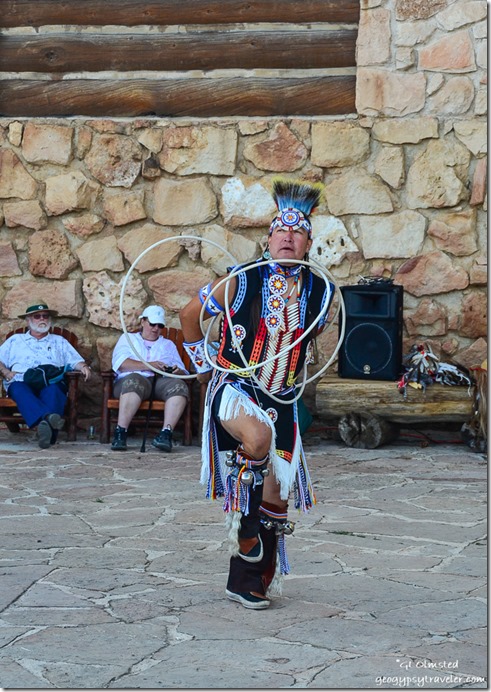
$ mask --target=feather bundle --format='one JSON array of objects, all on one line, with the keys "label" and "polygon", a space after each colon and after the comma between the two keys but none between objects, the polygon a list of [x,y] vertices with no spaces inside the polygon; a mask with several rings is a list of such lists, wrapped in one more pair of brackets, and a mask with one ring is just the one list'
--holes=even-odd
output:
[{"label": "feather bundle", "polygon": [[279,211],[290,208],[296,209],[308,217],[319,204],[322,192],[324,188],[323,183],[307,183],[280,178],[273,179],[273,187],[272,196]]}]

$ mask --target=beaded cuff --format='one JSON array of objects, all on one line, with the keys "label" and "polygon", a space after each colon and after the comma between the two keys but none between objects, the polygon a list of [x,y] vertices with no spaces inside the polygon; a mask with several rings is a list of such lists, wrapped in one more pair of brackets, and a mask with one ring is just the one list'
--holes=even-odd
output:
[{"label": "beaded cuff", "polygon": [[205,341],[204,338],[195,342],[184,342],[183,346],[195,368],[197,373],[202,373],[209,372],[212,368],[206,359],[204,345]]}]

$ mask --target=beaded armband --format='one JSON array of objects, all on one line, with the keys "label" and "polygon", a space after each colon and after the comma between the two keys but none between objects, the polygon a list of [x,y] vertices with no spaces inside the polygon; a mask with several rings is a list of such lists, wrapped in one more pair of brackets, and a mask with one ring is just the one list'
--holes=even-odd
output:
[{"label": "beaded armband", "polygon": [[212,369],[205,356],[204,338],[195,342],[183,342],[183,346],[195,368],[197,373],[203,373],[208,372]]},{"label": "beaded armband", "polygon": [[217,315],[224,311],[224,308],[215,300],[214,296],[208,297],[212,288],[212,282],[200,289],[199,294],[199,298],[202,304],[204,304],[206,300],[206,305],[205,309],[207,313],[213,316]]}]

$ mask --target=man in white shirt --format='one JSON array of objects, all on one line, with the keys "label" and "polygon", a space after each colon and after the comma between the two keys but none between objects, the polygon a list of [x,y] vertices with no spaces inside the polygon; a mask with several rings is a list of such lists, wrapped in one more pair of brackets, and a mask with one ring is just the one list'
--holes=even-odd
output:
[{"label": "man in white shirt", "polygon": [[128,342],[128,338],[138,354],[148,363],[158,370],[167,370],[173,374],[188,374],[174,343],[160,334],[165,324],[165,310],[161,307],[154,304],[145,309],[139,317],[142,331],[120,337],[114,349],[112,359],[112,369],[117,373],[113,389],[114,396],[120,399],[118,418],[111,447],[114,450],[123,451],[127,450],[127,434],[129,426],[142,401],[150,398],[153,378],[157,377],[155,384],[155,399],[165,401],[164,416],[162,429],[152,442],[152,446],[162,451],[172,452],[172,433],[184,410],[189,396],[188,385],[181,379],[156,375],[154,371],[139,359]]},{"label": "man in white shirt", "polygon": [[24,379],[24,374],[28,369],[47,364],[81,371],[87,381],[91,374],[90,368],[82,357],[64,337],[50,333],[52,325],[52,316],[58,315],[56,311],[49,309],[45,301],[40,301],[28,307],[20,317],[25,317],[28,330],[23,333],[11,335],[0,347],[0,374],[4,380],[3,385],[7,395],[15,401],[20,412],[29,428],[37,426],[38,443],[41,448],[47,448],[56,442],[58,432],[63,426],[64,422],[62,418],[67,400],[67,387],[63,381],[51,384],[34,391]]}]

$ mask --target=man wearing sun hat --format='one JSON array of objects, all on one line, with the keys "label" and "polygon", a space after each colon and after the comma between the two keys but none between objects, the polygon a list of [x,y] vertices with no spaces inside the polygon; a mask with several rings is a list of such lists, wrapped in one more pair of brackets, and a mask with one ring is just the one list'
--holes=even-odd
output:
[{"label": "man wearing sun hat", "polygon": [[56,442],[58,432],[63,426],[64,422],[62,418],[67,400],[67,388],[63,381],[34,390],[24,379],[24,374],[28,369],[47,364],[82,371],[86,381],[92,372],[82,357],[64,337],[50,333],[52,325],[52,317],[57,315],[56,311],[49,308],[45,301],[40,300],[28,307],[19,317],[26,320],[26,332],[19,334],[13,334],[0,347],[0,374],[3,379],[3,385],[7,395],[15,401],[20,412],[30,429],[37,426],[38,443],[41,448],[46,448]]},{"label": "man wearing sun hat", "polygon": [[[125,451],[127,447],[127,434],[129,426],[142,401],[149,399],[155,372],[139,359],[128,342],[128,337],[136,351],[148,363],[158,370],[168,369],[174,374],[188,374],[174,343],[160,334],[165,324],[165,311],[161,306],[153,305],[146,307],[140,316],[141,331],[121,336],[114,349],[112,359],[112,369],[117,373],[113,389],[114,396],[120,399],[117,424],[111,448],[116,451]],[[162,429],[152,442],[152,446],[164,452],[172,452],[172,433],[186,406],[189,390],[187,384],[180,379],[162,376],[155,381],[155,399],[166,401]]]}]

